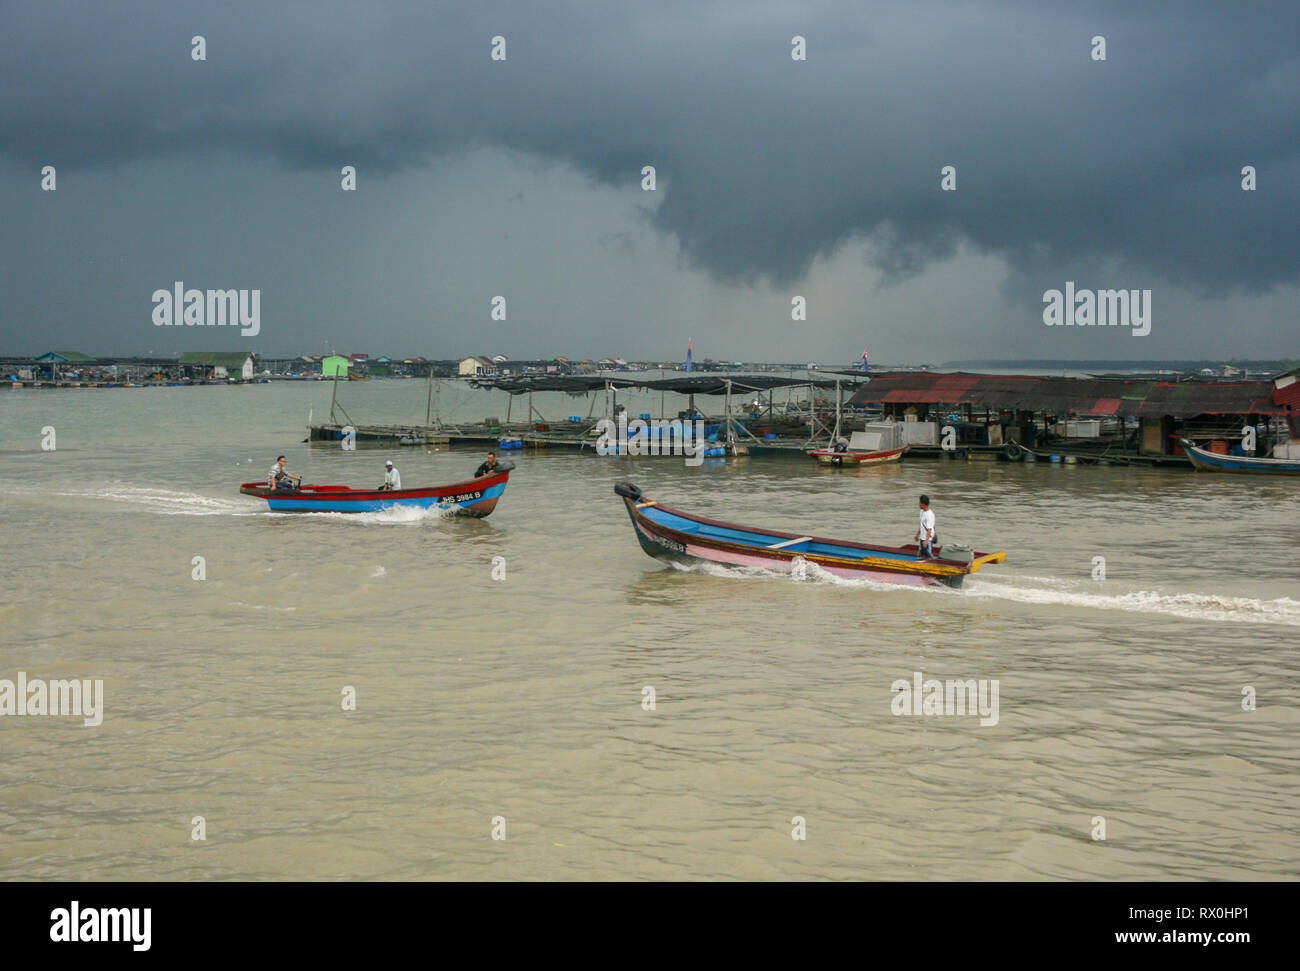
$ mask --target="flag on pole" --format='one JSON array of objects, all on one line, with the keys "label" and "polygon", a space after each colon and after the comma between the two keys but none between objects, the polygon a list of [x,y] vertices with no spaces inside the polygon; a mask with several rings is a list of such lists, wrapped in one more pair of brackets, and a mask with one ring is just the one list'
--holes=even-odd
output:
[{"label": "flag on pole", "polygon": [[868,350],[864,348],[862,356],[862,370],[865,372],[869,372]]},{"label": "flag on pole", "polygon": [[688,373],[693,372],[692,347],[692,339],[688,339],[688,345],[686,357],[685,370]]}]

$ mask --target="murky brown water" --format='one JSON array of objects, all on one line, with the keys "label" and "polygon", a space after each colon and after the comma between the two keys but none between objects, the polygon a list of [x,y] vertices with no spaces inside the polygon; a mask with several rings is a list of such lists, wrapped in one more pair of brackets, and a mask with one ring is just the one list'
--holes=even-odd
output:
[{"label": "murky brown water", "polygon": [[[1300,875],[1298,745],[1300,483],[1166,471],[923,461],[852,473],[816,469],[808,459],[755,457],[688,469],[681,461],[524,453],[498,510],[487,520],[271,515],[237,493],[238,482],[260,477],[279,451],[314,481],[378,482],[384,457],[396,457],[406,485],[452,481],[473,470],[477,452],[357,451],[301,444],[309,406],[327,411],[329,388],[319,384],[256,387],[0,393],[0,678],[104,678],[105,719],[92,729],[76,718],[0,717],[0,877],[11,879],[954,878],[1252,879]],[[943,535],[1011,554],[959,592],[665,569],[642,553],[610,486],[629,475],[652,496],[721,518],[879,542],[910,540],[918,492],[932,494]],[[998,679],[1000,718],[894,716],[891,684],[918,671],[937,679]],[[419,381],[347,386],[347,408],[357,420],[422,418],[426,401]],[[504,400],[461,389],[441,396],[448,412],[505,415]],[[587,413],[588,401],[538,399],[544,414]],[[39,450],[44,425],[56,427],[58,450]],[[357,711],[340,709],[343,686],[356,688]],[[792,816],[806,818],[807,840],[791,840]],[[192,557],[206,557],[207,580],[192,580]],[[1105,556],[1108,579],[1091,579],[1093,557]],[[206,818],[207,841],[190,839],[196,815]],[[505,557],[505,582],[491,580],[493,556]],[[494,816],[506,818],[506,840],[490,838]],[[1258,710],[1242,710],[1244,687],[1256,690]],[[1106,840],[1093,841],[1094,816],[1106,817]],[[656,710],[642,710],[644,687],[655,688]],[[658,395],[628,405],[657,412]]]}]

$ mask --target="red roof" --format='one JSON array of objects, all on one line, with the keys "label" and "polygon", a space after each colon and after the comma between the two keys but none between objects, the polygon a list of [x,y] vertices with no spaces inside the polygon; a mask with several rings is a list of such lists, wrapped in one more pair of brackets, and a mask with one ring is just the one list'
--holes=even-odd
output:
[{"label": "red roof", "polygon": [[1300,404],[1300,381],[1276,393],[1271,382],[1169,381],[966,374],[902,373],[875,376],[852,397],[851,403],[968,405],[998,410],[1023,410],[1065,414],[1131,416],[1191,416],[1201,414],[1279,414]]},{"label": "red roof", "polygon": [[1300,380],[1294,380],[1282,388],[1275,387],[1272,397],[1274,402],[1279,405],[1300,411]]}]

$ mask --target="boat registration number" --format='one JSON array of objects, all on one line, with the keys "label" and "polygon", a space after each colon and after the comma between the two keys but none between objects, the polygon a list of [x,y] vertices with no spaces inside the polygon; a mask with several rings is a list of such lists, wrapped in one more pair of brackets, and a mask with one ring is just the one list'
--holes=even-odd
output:
[{"label": "boat registration number", "polygon": [[442,502],[461,502],[481,498],[484,493],[480,490],[471,492],[446,495],[440,498]]},{"label": "boat registration number", "polygon": [[675,552],[685,554],[686,550],[685,545],[677,541],[654,534],[650,536],[656,543],[666,548]]}]

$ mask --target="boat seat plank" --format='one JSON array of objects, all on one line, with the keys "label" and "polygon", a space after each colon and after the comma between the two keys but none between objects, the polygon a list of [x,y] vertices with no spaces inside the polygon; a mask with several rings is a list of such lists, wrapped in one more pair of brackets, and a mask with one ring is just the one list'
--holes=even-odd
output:
[{"label": "boat seat plank", "polygon": [[795,545],[811,541],[812,537],[806,536],[787,540],[768,545],[765,549],[773,550]]}]

